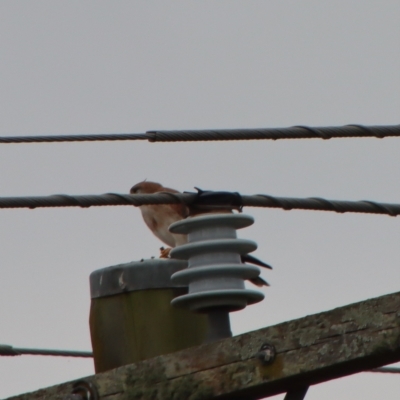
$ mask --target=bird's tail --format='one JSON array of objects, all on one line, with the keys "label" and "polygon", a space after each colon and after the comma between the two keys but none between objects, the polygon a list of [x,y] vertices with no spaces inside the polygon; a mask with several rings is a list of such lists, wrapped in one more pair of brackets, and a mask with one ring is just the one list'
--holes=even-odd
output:
[{"label": "bird's tail", "polygon": [[262,278],[260,277],[256,277],[258,278],[254,278],[250,279],[250,282],[259,287],[268,286],[270,286],[269,283]]},{"label": "bird's tail", "polygon": [[243,263],[249,263],[260,266],[266,268],[271,269],[273,268],[269,265],[249,254],[244,254],[246,255],[242,255],[241,258]]}]

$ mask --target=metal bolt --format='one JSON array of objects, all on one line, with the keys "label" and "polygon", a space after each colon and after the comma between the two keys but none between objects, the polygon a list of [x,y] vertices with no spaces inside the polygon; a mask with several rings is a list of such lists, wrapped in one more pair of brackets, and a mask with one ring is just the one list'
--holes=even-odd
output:
[{"label": "metal bolt", "polygon": [[98,400],[99,396],[96,387],[93,383],[86,380],[81,380],[76,382],[73,386],[72,393],[72,395],[79,396],[81,399],[86,400]]},{"label": "metal bolt", "polygon": [[273,363],[276,357],[276,350],[274,346],[272,344],[264,343],[256,354],[256,358],[260,360],[263,365],[269,365]]}]

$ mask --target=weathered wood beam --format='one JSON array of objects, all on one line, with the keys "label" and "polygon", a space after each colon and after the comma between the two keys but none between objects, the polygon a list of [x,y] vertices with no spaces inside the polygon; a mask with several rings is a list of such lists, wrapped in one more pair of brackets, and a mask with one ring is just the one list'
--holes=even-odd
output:
[{"label": "weathered wood beam", "polygon": [[[156,400],[166,399],[183,400],[217,399],[255,399],[290,391],[298,392],[310,385],[400,361],[400,292],[380,297],[254,331],[218,342],[207,344],[133,364],[86,378],[97,387],[100,399],[109,400]],[[61,398],[71,392],[73,382],[14,397],[13,400],[39,400]],[[256,356],[264,342],[274,346],[277,354],[275,359],[270,365],[264,365]]]}]

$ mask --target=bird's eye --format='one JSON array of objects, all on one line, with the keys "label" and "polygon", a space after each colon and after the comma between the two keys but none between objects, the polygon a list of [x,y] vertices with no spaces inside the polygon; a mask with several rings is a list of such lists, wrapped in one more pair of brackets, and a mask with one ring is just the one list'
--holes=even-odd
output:
[{"label": "bird's eye", "polygon": [[136,187],[134,188],[134,192],[135,194],[139,194],[143,192],[143,190],[141,186]]}]

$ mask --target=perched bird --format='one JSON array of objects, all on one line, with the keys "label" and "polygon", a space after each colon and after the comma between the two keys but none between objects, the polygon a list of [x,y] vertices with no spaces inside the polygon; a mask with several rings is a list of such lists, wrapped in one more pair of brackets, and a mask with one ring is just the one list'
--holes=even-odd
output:
[{"label": "perched bird", "polygon": [[[145,223],[157,238],[172,248],[183,244],[187,243],[187,236],[180,234],[172,234],[168,229],[171,224],[177,221],[184,219],[188,216],[189,211],[186,205],[182,203],[178,204],[145,205],[139,206]],[[164,187],[159,183],[143,181],[138,183],[131,188],[130,193],[133,194],[150,194],[159,192],[180,193],[173,189]],[[162,251],[162,257],[165,258],[168,254],[170,249]]]},{"label": "perched bird", "polygon": [[[187,243],[187,235],[171,233],[168,229],[171,224],[178,221],[186,218],[190,215],[200,215],[197,211],[191,213],[189,207],[182,203],[177,204],[145,205],[139,206],[145,223],[157,238],[170,247],[166,249],[161,248],[161,258],[168,258],[171,248]],[[161,192],[176,193],[181,193],[178,191],[170,188],[164,187],[160,183],[150,182],[145,180],[134,185],[130,190],[130,194],[149,194]],[[272,267],[251,255],[242,255],[242,263],[248,262],[265,268],[272,269]],[[260,277],[249,280],[254,284],[258,286],[270,286],[267,282]],[[232,213],[232,208],[221,209],[220,207],[216,210],[209,209],[206,213]]]}]

